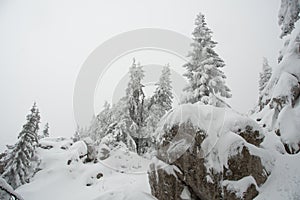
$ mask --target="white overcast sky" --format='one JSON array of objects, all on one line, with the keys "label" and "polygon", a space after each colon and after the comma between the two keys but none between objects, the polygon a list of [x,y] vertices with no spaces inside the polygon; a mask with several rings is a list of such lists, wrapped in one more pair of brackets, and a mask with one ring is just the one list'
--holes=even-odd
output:
[{"label": "white overcast sky", "polygon": [[0,136],[0,150],[3,150],[4,145],[15,142],[17,136],[21,129],[32,103],[36,100],[41,112],[42,122],[42,129],[45,122],[49,122],[52,136],[69,136],[73,135],[75,128],[73,113],[73,95],[74,85],[80,68],[89,54],[103,42],[118,34],[128,31],[141,28],[159,28],[172,30],[190,37],[194,26],[194,20],[197,13],[205,13],[208,25],[214,33],[212,38],[219,43],[215,49],[226,64],[225,72],[227,76],[227,83],[232,90],[233,97],[229,102],[233,108],[241,112],[246,112],[254,106],[258,97],[258,74],[260,70],[263,56],[268,58],[271,65],[275,65],[282,42],[279,38],[279,28],[277,24],[277,15],[281,0],[229,0],[225,1],[213,0],[191,0],[187,1],[177,0],[156,0],[148,1],[142,0],[94,1],[72,0],[29,0],[25,1],[17,0],[0,0],[0,89],[1,93],[0,108],[1,129]]}]

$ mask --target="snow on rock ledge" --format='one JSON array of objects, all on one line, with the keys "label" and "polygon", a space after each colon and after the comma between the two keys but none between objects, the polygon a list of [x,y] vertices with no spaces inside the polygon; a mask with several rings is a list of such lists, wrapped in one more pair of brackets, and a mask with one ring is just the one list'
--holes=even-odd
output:
[{"label": "snow on rock ledge", "polygon": [[[156,141],[159,141],[160,152],[165,156],[169,163],[175,160],[183,154],[186,150],[192,146],[197,136],[199,133],[204,140],[201,144],[200,151],[201,156],[208,156],[213,149],[222,148],[222,143],[226,142],[229,143],[234,143],[236,139],[236,135],[239,135],[238,139],[256,146],[259,147],[264,138],[263,132],[259,125],[253,120],[245,116],[239,114],[231,109],[219,108],[198,103],[196,104],[185,104],[181,105],[177,108],[170,111],[163,117],[156,132]],[[227,141],[223,141],[222,137],[226,137]],[[231,155],[223,155],[227,157]]]},{"label": "snow on rock ledge", "polygon": [[[165,166],[153,159],[148,173],[152,194],[159,199],[179,199],[183,191],[190,194],[192,198],[207,199],[240,199],[240,196],[232,195],[232,191],[228,189],[228,185],[223,185],[224,181],[229,181],[240,191],[245,191],[244,196],[247,199],[252,199],[258,194],[256,186],[261,186],[266,180],[271,167],[272,160],[270,155],[263,149],[260,146],[264,138],[264,134],[259,126],[256,122],[229,109],[219,108],[206,105],[196,104],[184,104],[166,114],[163,118],[156,132],[159,143],[157,146],[157,159],[165,163]],[[253,184],[244,185],[244,178],[249,176],[253,177]],[[179,169],[173,170],[170,174],[170,169]]]}]

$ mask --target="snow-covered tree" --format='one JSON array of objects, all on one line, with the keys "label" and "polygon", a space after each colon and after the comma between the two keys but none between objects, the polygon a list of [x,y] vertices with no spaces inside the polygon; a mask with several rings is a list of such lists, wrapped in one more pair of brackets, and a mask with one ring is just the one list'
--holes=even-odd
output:
[{"label": "snow-covered tree", "polygon": [[98,117],[101,113],[97,116],[93,115],[92,119],[90,123],[90,126],[88,128],[88,135],[86,135],[94,140],[94,141],[98,139],[100,132],[99,134],[100,130],[99,129],[101,128],[100,123]]},{"label": "snow-covered tree", "polygon": [[43,137],[46,138],[44,137],[49,137],[49,123],[46,123],[46,124],[43,131]]},{"label": "snow-covered tree", "polygon": [[172,108],[172,101],[173,97],[172,92],[171,80],[170,78],[171,74],[169,65],[165,65],[163,69],[160,77],[158,82],[156,84],[155,83],[156,87],[154,94],[150,99],[150,101],[148,107],[148,115],[146,119],[147,132],[152,133],[155,131],[157,125],[161,118],[166,112]]},{"label": "snow-covered tree", "polygon": [[195,23],[195,28],[192,34],[193,35],[192,50],[189,54],[190,61],[184,65],[187,71],[184,75],[188,78],[189,84],[184,90],[185,94],[183,101],[183,103],[189,102],[190,103],[194,103],[200,101],[206,104],[212,104],[210,105],[221,106],[225,104],[219,97],[230,98],[231,96],[230,90],[225,84],[225,75],[221,68],[225,66],[224,62],[215,51],[214,49],[217,43],[212,40],[212,32],[207,26],[204,15],[200,13],[197,16]]},{"label": "snow-covered tree", "polygon": [[126,145],[129,150],[135,152],[133,151],[137,151],[135,142],[129,134],[127,130],[126,120],[123,120],[116,124],[116,125],[114,129],[113,134],[115,135],[116,141],[117,142],[122,142]]},{"label": "snow-covered tree", "polygon": [[172,101],[173,97],[172,92],[171,80],[170,78],[171,74],[169,65],[165,65],[167,66],[164,66],[163,70],[158,82],[154,85],[156,85],[156,89],[152,98],[151,97],[151,102],[153,102],[153,104],[157,104],[165,111],[167,111],[171,109],[172,107]]},{"label": "snow-covered tree", "polygon": [[259,82],[259,92],[261,93],[266,86],[272,74],[272,69],[269,65],[267,58],[264,57],[263,60],[262,72],[259,75],[260,77]]},{"label": "snow-covered tree", "polygon": [[78,134],[79,135],[79,139],[86,138],[84,137],[89,137],[89,133],[90,135],[89,131],[89,127],[85,126],[86,127],[82,127],[78,125],[77,124],[77,128],[75,134]]},{"label": "snow-covered tree", "polygon": [[264,105],[263,100],[264,90],[266,87],[271,77],[272,73],[272,69],[269,65],[267,58],[264,57],[263,60],[262,72],[260,72],[259,77],[259,97],[258,108],[257,106],[254,110],[258,109],[260,110],[262,109]]},{"label": "snow-covered tree", "polygon": [[280,36],[281,38],[291,33],[292,31],[295,27],[295,22],[299,19],[300,5],[300,1],[298,0],[281,0],[281,5],[278,16],[279,20],[278,22],[281,28],[282,32]]},{"label": "snow-covered tree", "polygon": [[139,145],[141,136],[142,138],[142,133],[141,131],[144,124],[144,105],[145,95],[143,91],[143,87],[144,87],[141,82],[144,76],[144,72],[141,65],[140,64],[136,64],[134,59],[132,66],[129,71],[130,75],[130,79],[126,90],[126,105],[128,109],[129,115],[132,122],[130,126],[130,130],[132,135],[137,139],[137,152],[140,153]]},{"label": "snow-covered tree", "polygon": [[143,91],[143,87],[144,87],[141,82],[144,77],[144,72],[141,65],[140,64],[136,64],[134,59],[132,66],[129,71],[130,75],[130,79],[126,91],[127,107],[128,105],[129,115],[130,117],[137,126],[141,126],[143,122],[143,118],[144,102],[145,96]]},{"label": "snow-covered tree", "polygon": [[72,138],[74,142],[76,142],[80,140],[80,136],[78,126],[77,127],[77,128]]},{"label": "snow-covered tree", "polygon": [[90,133],[90,137],[95,140],[98,141],[105,136],[105,134],[109,126],[113,121],[112,118],[113,116],[112,109],[109,103],[105,101],[103,110],[92,120],[91,126],[89,131]]},{"label": "snow-covered tree", "polygon": [[7,158],[6,164],[4,168],[4,172],[2,176],[13,188],[17,188],[19,186],[28,182],[30,177],[31,177],[35,170],[36,164],[37,160],[35,152],[35,148],[38,142],[37,135],[39,128],[38,124],[40,123],[40,119],[38,110],[36,108],[36,104],[34,104],[31,110],[31,112],[27,117],[27,121],[19,135],[17,143],[13,147]]},{"label": "snow-covered tree", "polygon": [[[34,132],[37,139],[38,137],[38,133],[39,129],[40,119],[41,119],[39,109],[36,109],[35,116],[34,115],[35,123],[35,127]],[[36,103],[33,104],[36,106]],[[37,142],[38,144],[38,139]]]}]

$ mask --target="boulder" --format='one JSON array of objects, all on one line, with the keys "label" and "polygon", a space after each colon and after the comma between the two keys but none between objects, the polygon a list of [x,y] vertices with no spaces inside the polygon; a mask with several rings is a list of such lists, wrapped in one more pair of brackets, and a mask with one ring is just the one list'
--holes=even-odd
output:
[{"label": "boulder", "polygon": [[152,161],[148,174],[152,195],[161,200],[168,199],[199,199],[203,200],[236,199],[253,199],[258,193],[258,187],[262,185],[266,180],[269,173],[269,168],[266,164],[271,157],[266,156],[267,152],[260,147],[264,137],[260,128],[253,120],[229,110],[224,111],[226,115],[223,115],[221,110],[214,110],[219,108],[213,108],[208,106],[190,105],[184,105],[179,107],[181,115],[180,120],[176,120],[178,113],[176,109],[171,111],[162,119],[163,123],[157,131],[158,142],[156,158]]}]

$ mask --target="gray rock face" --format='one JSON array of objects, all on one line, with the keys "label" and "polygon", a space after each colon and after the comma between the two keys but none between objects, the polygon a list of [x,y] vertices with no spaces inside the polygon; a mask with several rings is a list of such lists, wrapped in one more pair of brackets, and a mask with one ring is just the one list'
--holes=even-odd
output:
[{"label": "gray rock face", "polygon": [[[221,144],[216,144],[209,152],[205,152],[201,149],[203,144],[208,137],[205,130],[201,130],[201,127],[196,127],[189,123],[182,123],[164,128],[161,140],[162,142],[158,145],[157,156],[150,166],[148,174],[152,195],[161,200],[174,199],[190,199],[213,200],[227,199],[231,200],[240,199],[252,199],[258,195],[258,188],[266,181],[268,174],[263,164],[263,159],[259,151],[264,151],[259,146],[263,139],[260,133],[251,126],[243,124],[236,132],[228,132],[219,138],[219,141],[228,141]],[[175,147],[171,145],[179,131],[188,132],[188,135],[193,135],[194,139],[185,152],[181,154],[175,160],[173,154],[169,153]],[[184,197],[183,190],[188,190],[189,197]],[[235,184],[235,187],[231,187],[231,184]],[[169,156],[172,156],[171,160]],[[224,183],[230,183],[229,185]]]},{"label": "gray rock face", "polygon": [[177,176],[173,174],[169,174],[163,169],[155,169],[156,165],[152,164],[150,166],[151,173],[149,173],[150,184],[152,193],[152,195],[158,198],[159,199],[165,199],[174,200],[181,199],[181,197],[180,196],[184,188],[184,186],[183,182],[179,180]]}]

